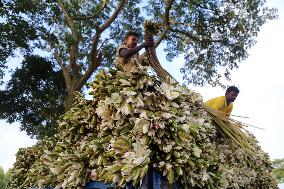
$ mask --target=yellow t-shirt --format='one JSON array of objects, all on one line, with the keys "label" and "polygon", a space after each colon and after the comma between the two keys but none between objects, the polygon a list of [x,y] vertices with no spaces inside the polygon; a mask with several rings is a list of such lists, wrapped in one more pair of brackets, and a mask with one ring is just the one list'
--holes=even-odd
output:
[{"label": "yellow t-shirt", "polygon": [[125,45],[122,45],[117,48],[115,64],[121,66],[126,74],[129,75],[131,75],[131,71],[134,66],[138,63],[142,64],[144,66],[149,66],[148,61],[146,57],[137,53],[131,56],[132,57],[125,58],[121,57],[119,53],[120,53],[120,50],[124,48],[129,48]]},{"label": "yellow t-shirt", "polygon": [[233,108],[233,103],[231,103],[228,105],[227,105],[225,96],[219,96],[221,97],[217,97],[209,100],[205,102],[205,104],[213,109],[217,110],[223,113],[228,116],[230,116],[231,113]]}]

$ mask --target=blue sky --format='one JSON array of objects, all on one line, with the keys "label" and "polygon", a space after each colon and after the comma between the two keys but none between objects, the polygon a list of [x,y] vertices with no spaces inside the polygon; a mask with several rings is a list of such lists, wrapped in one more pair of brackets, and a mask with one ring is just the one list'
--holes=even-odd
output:
[{"label": "blue sky", "polygon": [[[240,65],[240,68],[232,72],[232,84],[238,86],[240,90],[240,94],[234,104],[233,114],[251,117],[248,119],[242,119],[242,121],[265,129],[263,130],[252,128],[247,129],[254,134],[259,142],[263,150],[269,154],[271,159],[284,158],[284,107],[284,80],[283,76],[284,64],[283,54],[284,36],[284,0],[270,0],[267,5],[279,8],[279,19],[268,22],[262,27],[257,39],[257,44],[251,49],[249,58]],[[36,141],[29,138],[24,132],[19,132],[19,123],[7,124],[4,120],[0,120],[0,165],[6,171],[10,168],[15,161],[15,155],[19,148],[33,145]],[[181,82],[182,77],[179,71],[183,63],[183,58],[178,58],[171,62],[167,62],[163,59],[163,55],[159,52],[158,56],[164,67]],[[213,88],[209,86],[201,87],[188,86],[201,94],[205,100],[218,96],[224,95],[224,90],[220,88]]]}]

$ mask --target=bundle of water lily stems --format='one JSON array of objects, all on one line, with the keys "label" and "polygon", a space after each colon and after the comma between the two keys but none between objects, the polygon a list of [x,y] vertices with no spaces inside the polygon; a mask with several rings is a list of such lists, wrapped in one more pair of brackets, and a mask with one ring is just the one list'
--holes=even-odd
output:
[{"label": "bundle of water lily stems", "polygon": [[153,75],[149,75],[146,68],[139,65],[132,70],[131,78],[119,70],[101,71],[94,81],[90,83],[92,100],[86,100],[81,93],[77,93],[74,105],[59,121],[59,133],[54,143],[48,139],[41,141],[36,145],[19,151],[8,188],[46,187],[65,188],[83,188],[88,181],[102,181],[108,183],[114,183],[119,188],[123,188],[127,182],[136,186],[140,185],[150,167],[162,173],[167,179],[169,183],[179,183],[181,188],[199,189],[208,188],[214,189],[219,188],[244,188],[248,189],[267,188],[277,188],[276,181],[272,173],[272,168],[268,155],[262,151],[253,136],[242,131],[229,120],[203,105],[202,98],[199,94],[176,83],[167,83]]},{"label": "bundle of water lily stems", "polygon": [[229,116],[227,116],[221,112],[215,110],[203,104],[204,109],[207,111],[218,127],[220,132],[223,136],[223,137],[232,139],[232,140],[242,148],[248,151],[249,152],[251,152],[252,147],[251,149],[250,142],[251,138],[240,129],[246,126],[246,124],[228,117]]},{"label": "bundle of water lily stems", "polygon": [[[148,58],[151,68],[153,68],[158,77],[159,77],[165,81],[171,82],[169,80],[176,81],[173,76],[166,71],[161,65],[158,59],[156,53],[154,45],[153,47],[150,47],[146,48],[146,57]],[[145,39],[147,39],[149,35],[156,35],[159,31],[159,26],[151,21],[150,20],[146,20],[144,24],[145,34]]]}]

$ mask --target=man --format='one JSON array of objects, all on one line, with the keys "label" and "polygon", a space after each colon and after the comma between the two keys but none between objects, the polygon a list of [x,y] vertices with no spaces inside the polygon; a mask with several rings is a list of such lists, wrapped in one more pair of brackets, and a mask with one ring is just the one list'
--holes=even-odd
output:
[{"label": "man", "polygon": [[129,32],[125,35],[124,40],[124,44],[119,47],[118,47],[116,55],[116,65],[118,65],[122,67],[124,71],[127,75],[131,75],[131,71],[132,69],[135,65],[135,61],[138,62],[143,65],[145,66],[149,65],[146,57],[138,54],[139,51],[143,48],[154,46],[154,40],[152,35],[148,37],[148,38],[145,42],[138,46],[137,45],[139,37],[140,37],[138,33],[134,32]]},{"label": "man", "polygon": [[238,88],[234,86],[229,86],[226,91],[225,96],[222,96],[211,99],[205,102],[205,104],[213,109],[214,109],[225,114],[225,115],[229,117],[231,114],[233,107],[233,103],[238,95],[239,94],[239,90]]}]

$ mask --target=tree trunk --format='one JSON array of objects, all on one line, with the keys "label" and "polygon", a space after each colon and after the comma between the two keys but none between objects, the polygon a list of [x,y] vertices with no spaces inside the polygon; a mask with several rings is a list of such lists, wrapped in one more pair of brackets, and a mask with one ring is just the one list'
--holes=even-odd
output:
[{"label": "tree trunk", "polygon": [[75,94],[75,90],[72,89],[68,91],[68,95],[66,101],[65,108],[65,112],[69,111],[72,106],[74,102]]},{"label": "tree trunk", "polygon": [[78,88],[78,83],[79,85],[80,80],[76,79],[78,78],[73,77],[71,81],[70,81],[71,83],[67,86],[69,86],[68,90],[68,94],[65,105],[65,112],[69,111],[72,106],[74,102],[75,97],[75,93],[76,91],[80,91],[81,87]]}]

